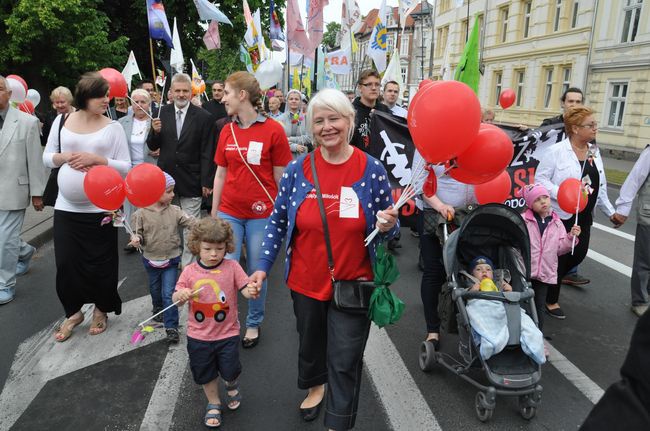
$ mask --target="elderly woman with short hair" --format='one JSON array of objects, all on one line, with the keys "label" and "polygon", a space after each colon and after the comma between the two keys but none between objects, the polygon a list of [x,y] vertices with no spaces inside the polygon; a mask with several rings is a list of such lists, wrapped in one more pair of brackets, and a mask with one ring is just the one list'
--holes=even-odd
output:
[{"label": "elderly woman with short hair", "polygon": [[318,416],[325,393],[324,384],[328,384],[325,426],[331,429],[344,430],[354,427],[362,373],[362,359],[371,323],[366,314],[350,314],[336,308],[332,302],[333,290],[326,249],[323,225],[312,170],[313,161],[323,198],[334,261],[333,277],[340,280],[373,280],[373,268],[377,239],[365,248],[363,239],[377,227],[386,236],[392,236],[398,231],[397,212],[392,206],[391,188],[383,165],[371,156],[350,144],[354,128],[354,108],[345,95],[338,90],[326,89],[318,92],[309,104],[306,122],[317,146],[315,151],[290,163],[282,177],[275,207],[265,230],[261,256],[257,263],[258,270],[250,278],[258,283],[265,279],[277,256],[284,237],[286,241],[285,280],[291,292],[299,337],[299,354],[298,387],[309,392],[299,408],[303,419],[310,422]]},{"label": "elderly woman with short hair", "polygon": [[53,111],[47,114],[43,124],[41,140],[41,144],[45,147],[53,123],[56,117],[61,114],[70,113],[74,111],[74,107],[72,106],[73,100],[73,96],[71,92],[67,87],[59,86],[52,91],[50,95],[50,100],[52,104]]},{"label": "elderly woman with short hair", "polygon": [[581,234],[573,252],[559,257],[557,284],[548,286],[545,311],[552,317],[565,320],[566,315],[560,307],[559,300],[561,281],[568,271],[582,262],[586,256],[589,247],[590,229],[593,222],[593,212],[596,205],[610,218],[614,215],[615,210],[607,195],[607,184],[602,159],[598,148],[594,143],[598,128],[593,110],[585,106],[575,106],[567,110],[564,115],[564,122],[567,138],[551,147],[545,152],[535,173],[535,180],[545,186],[551,195],[551,203],[568,231],[576,222],[576,214],[564,212],[559,206],[557,198],[560,185],[568,178],[580,179],[588,194],[588,200],[585,209],[577,214],[577,223],[581,229]]}]

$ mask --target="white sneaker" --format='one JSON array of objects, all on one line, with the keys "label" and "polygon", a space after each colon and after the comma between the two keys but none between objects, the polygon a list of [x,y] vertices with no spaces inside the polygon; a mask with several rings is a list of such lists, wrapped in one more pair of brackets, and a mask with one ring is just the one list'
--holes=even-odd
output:
[{"label": "white sneaker", "polygon": [[645,304],[640,304],[642,305],[632,305],[631,309],[633,313],[634,313],[639,317],[640,317],[647,311],[649,306]]},{"label": "white sneaker", "polygon": [[24,257],[22,259],[18,261],[16,269],[16,276],[21,276],[27,273],[29,270],[31,260],[36,250],[36,248],[32,246],[29,247],[31,247],[31,251]]}]

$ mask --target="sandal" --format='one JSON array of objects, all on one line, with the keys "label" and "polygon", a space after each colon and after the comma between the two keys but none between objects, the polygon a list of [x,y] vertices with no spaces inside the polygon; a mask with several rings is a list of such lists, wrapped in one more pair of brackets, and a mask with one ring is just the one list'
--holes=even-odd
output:
[{"label": "sandal", "polygon": [[[221,426],[222,422],[222,416],[221,412],[222,408],[221,404],[214,404],[208,403],[206,407],[206,412],[204,418],[204,423],[206,427],[211,428],[217,428]],[[209,414],[210,410],[217,410],[219,413],[210,413]],[[216,420],[218,423],[209,423],[208,420]]]},{"label": "sandal", "polygon": [[107,323],[108,317],[106,313],[96,314],[94,312],[93,316],[89,331],[89,335],[98,335],[104,332],[107,328]]},{"label": "sandal", "polygon": [[72,334],[72,330],[83,322],[84,318],[84,314],[81,314],[81,318],[74,320],[68,317],[60,326],[55,329],[54,337],[57,342],[63,342],[70,338]]},{"label": "sandal", "polygon": [[[236,410],[240,407],[242,398],[241,394],[239,390],[239,383],[237,379],[232,382],[228,382],[224,381],[226,392],[225,399],[226,397],[226,402],[228,409],[232,411]],[[237,391],[233,396],[229,393],[230,391]]]}]

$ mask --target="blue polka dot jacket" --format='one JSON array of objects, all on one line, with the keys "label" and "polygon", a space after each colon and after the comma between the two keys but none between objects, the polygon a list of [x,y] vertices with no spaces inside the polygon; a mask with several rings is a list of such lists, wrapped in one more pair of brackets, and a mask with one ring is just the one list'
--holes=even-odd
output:
[{"label": "blue polka dot jacket", "polygon": [[[264,239],[257,269],[269,273],[276,258],[284,237],[287,236],[284,279],[287,280],[291,264],[292,240],[298,209],[310,192],[314,189],[314,185],[308,181],[303,172],[303,164],[306,154],[291,162],[284,171],[273,211],[265,228]],[[366,222],[366,237],[374,230],[378,211],[386,209],[393,204],[390,184],[385,170],[382,164],[374,158],[366,153],[367,161],[365,170],[362,178],[351,186],[357,195],[362,206]],[[394,237],[399,230],[399,222],[387,233],[377,235],[371,244],[367,247],[372,265],[374,265],[376,253],[376,248],[379,242]]]}]

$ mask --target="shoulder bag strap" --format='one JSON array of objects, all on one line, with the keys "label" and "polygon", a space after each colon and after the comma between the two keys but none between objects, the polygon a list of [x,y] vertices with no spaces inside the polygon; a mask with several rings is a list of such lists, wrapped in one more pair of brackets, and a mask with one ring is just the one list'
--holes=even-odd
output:
[{"label": "shoulder bag strap", "polygon": [[328,267],[332,279],[334,282],[334,266],[333,255],[331,246],[330,237],[324,204],[322,195],[316,170],[314,152],[309,155],[310,159],[311,169],[315,186],[320,213],[323,227],[328,258]]},{"label": "shoulder bag strap", "polygon": [[61,143],[61,132],[65,122],[67,119],[69,115],[70,114],[61,114],[60,125],[59,123],[58,134],[58,142],[59,146],[58,153],[60,153],[62,152]]},{"label": "shoulder bag strap", "polygon": [[248,163],[244,157],[238,144],[233,125],[232,121],[230,124],[231,134],[235,143],[235,145],[242,160],[245,165],[249,170],[254,177],[262,188],[267,196],[269,198],[273,205],[275,205],[275,200],[271,196],[258,177]]}]

